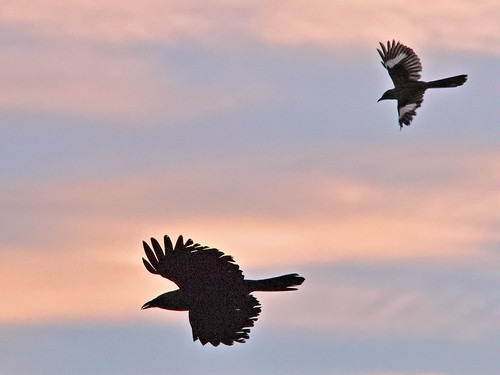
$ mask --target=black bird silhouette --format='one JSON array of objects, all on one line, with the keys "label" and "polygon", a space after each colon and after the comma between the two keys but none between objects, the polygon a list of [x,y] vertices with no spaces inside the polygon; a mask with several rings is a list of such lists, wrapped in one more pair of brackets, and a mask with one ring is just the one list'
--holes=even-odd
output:
[{"label": "black bird silhouette", "polygon": [[416,114],[416,109],[420,107],[422,102],[425,91],[429,88],[440,88],[455,87],[463,85],[467,79],[467,75],[460,75],[438,80],[427,82],[419,80],[421,76],[422,66],[419,58],[412,49],[400,43],[401,42],[387,41],[387,48],[384,44],[380,43],[381,49],[377,50],[382,59],[382,65],[387,69],[395,87],[385,92],[378,101],[389,99],[396,99],[398,102],[399,124],[401,129],[405,125],[409,125]]},{"label": "black bird silhouette", "polygon": [[250,330],[261,311],[260,302],[249,293],[256,291],[283,291],[296,290],[295,286],[301,285],[305,279],[294,273],[262,280],[246,280],[238,266],[230,255],[226,255],[217,249],[194,243],[190,238],[183,244],[183,237],[179,235],[174,248],[169,237],[164,235],[164,251],[156,239],[151,238],[152,248],[143,240],[143,245],[148,261],[143,258],[144,264],[148,271],[173,281],[180,289],[165,293],[144,304],[141,309],[157,307],[169,310],[189,311],[189,319],[192,329],[193,341],[199,340],[204,345],[208,342],[215,346],[220,344],[231,345],[235,342],[243,343],[248,339]]}]

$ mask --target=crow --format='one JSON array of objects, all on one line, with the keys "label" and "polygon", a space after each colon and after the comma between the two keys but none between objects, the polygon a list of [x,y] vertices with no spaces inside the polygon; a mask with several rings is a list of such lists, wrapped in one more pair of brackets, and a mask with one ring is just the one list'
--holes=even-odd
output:
[{"label": "crow", "polygon": [[380,43],[381,49],[376,49],[382,59],[382,65],[387,69],[395,87],[385,92],[378,101],[389,99],[394,99],[398,101],[399,124],[401,129],[405,125],[409,125],[416,114],[416,109],[420,107],[422,102],[425,91],[429,88],[440,88],[455,87],[463,85],[467,79],[467,75],[464,74],[434,81],[427,82],[419,80],[421,76],[422,66],[419,58],[412,49],[400,43],[401,42],[387,41],[387,48],[384,44]]},{"label": "crow", "polygon": [[220,343],[231,346],[234,342],[243,343],[249,338],[249,333],[261,311],[260,303],[251,293],[255,291],[283,291],[296,290],[295,286],[301,285],[305,279],[295,273],[262,280],[247,280],[231,256],[227,255],[215,248],[200,245],[189,239],[184,243],[183,236],[179,236],[174,247],[169,237],[164,235],[164,251],[156,238],[151,238],[152,248],[143,240],[143,245],[147,260],[143,258],[143,263],[148,271],[173,281],[179,289],[162,294],[143,305],[142,309],[157,307],[168,310],[189,311],[189,320],[191,325],[193,341],[199,340],[203,346],[208,342],[217,347]]}]

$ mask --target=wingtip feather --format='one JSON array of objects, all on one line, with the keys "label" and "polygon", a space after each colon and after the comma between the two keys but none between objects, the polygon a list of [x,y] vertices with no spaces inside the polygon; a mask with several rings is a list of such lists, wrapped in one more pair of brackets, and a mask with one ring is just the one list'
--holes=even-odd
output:
[{"label": "wingtip feather", "polygon": [[149,261],[153,267],[156,267],[157,266],[159,261],[156,257],[155,254],[149,245],[149,244],[144,241],[143,242],[143,247],[146,255]]},{"label": "wingtip feather", "polygon": [[183,236],[181,235],[180,234],[176,242],[174,250],[178,250],[183,248],[184,246],[183,240]]},{"label": "wingtip feather", "polygon": [[166,235],[165,234],[164,239],[165,255],[167,252],[171,252],[173,249],[172,241],[168,235]]},{"label": "wingtip feather", "polygon": [[158,260],[162,259],[164,257],[164,253],[162,248],[158,241],[154,238],[151,238],[151,241],[155,255]]},{"label": "wingtip feather", "polygon": [[143,262],[143,263],[148,271],[154,274],[158,274],[158,272],[156,270],[146,259],[142,258]]}]

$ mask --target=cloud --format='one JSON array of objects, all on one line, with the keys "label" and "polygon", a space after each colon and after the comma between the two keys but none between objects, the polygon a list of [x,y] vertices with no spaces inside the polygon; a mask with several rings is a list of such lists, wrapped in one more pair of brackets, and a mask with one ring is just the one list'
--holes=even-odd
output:
[{"label": "cloud", "polygon": [[[450,6],[442,1],[415,8],[411,14],[401,8],[402,3],[393,1],[365,2],[343,2],[299,1],[278,3],[254,1],[246,2],[222,1],[193,2],[153,1],[145,4],[127,0],[122,2],[80,0],[68,2],[58,0],[25,2],[8,0],[4,6],[0,19],[0,25],[5,36],[0,45],[0,85],[4,88],[0,94],[0,107],[5,112],[55,113],[82,117],[91,123],[97,118],[139,126],[160,121],[168,125],[182,119],[197,119],[216,114],[232,112],[285,98],[290,92],[290,86],[280,87],[279,76],[267,66],[279,63],[280,74],[285,74],[291,59],[279,59],[293,48],[302,53],[310,48],[329,49],[356,56],[359,49],[369,49],[373,52],[378,42],[392,38],[401,39],[421,51],[423,46],[497,54],[495,39],[499,33],[489,2],[476,3],[463,0]],[[427,27],[421,27],[420,19],[425,19]],[[303,89],[307,91],[309,83],[302,83]],[[317,84],[311,93],[318,94]],[[322,102],[318,97],[314,105]],[[312,76],[311,80],[324,78]],[[290,76],[286,82],[294,82]]]},{"label": "cloud", "polygon": [[[356,173],[342,171],[340,166],[329,169],[279,171],[249,165],[246,159],[217,162],[207,160],[194,167],[178,166],[156,168],[136,175],[108,177],[102,179],[53,181],[33,185],[4,187],[2,206],[6,214],[12,215],[11,227],[19,227],[23,223],[28,232],[41,234],[35,246],[43,246],[43,237],[47,239],[46,249],[53,246],[51,232],[93,239],[99,244],[105,236],[112,238],[126,228],[138,228],[134,231],[158,236],[167,231],[172,235],[182,234],[213,246],[219,246],[229,252],[240,251],[249,263],[257,265],[282,261],[282,252],[289,253],[284,262],[314,263],[350,259],[369,260],[474,256],[481,245],[499,240],[492,229],[498,217],[494,204],[496,195],[492,163],[496,156],[489,153],[457,157],[451,165],[448,161],[417,155],[420,168],[408,157],[404,166],[387,162],[395,157],[390,152],[375,159],[368,150],[365,155],[358,155]],[[32,245],[23,241],[12,229],[3,234],[4,242],[29,249]],[[384,174],[371,177],[358,169],[368,167],[387,165]],[[435,170],[435,178],[429,168],[430,164]],[[78,224],[67,228],[72,221]],[[202,179],[199,170],[204,170]]]},{"label": "cloud", "polygon": [[[378,42],[393,38],[404,40],[419,52],[425,46],[498,55],[495,41],[499,32],[492,8],[494,2],[476,3],[464,0],[448,5],[443,1],[415,8],[410,15],[397,1],[359,2],[343,2],[299,1],[278,3],[257,1],[243,2],[209,0],[202,3],[163,1],[154,0],[147,5],[127,0],[117,4],[109,1],[78,0],[72,3],[58,0],[25,3],[8,0],[4,6],[0,19],[0,25],[5,36],[0,43],[0,85],[4,88],[0,94],[0,107],[5,112],[54,113],[79,116],[91,122],[98,118],[141,126],[152,121],[171,124],[181,119],[197,119],[216,114],[227,113],[288,97],[290,86],[280,87],[279,76],[267,66],[279,63],[280,74],[285,74],[289,63],[296,63],[296,59],[280,59],[292,48],[302,55],[311,48],[332,49],[339,53],[357,56],[360,49],[373,51]],[[421,27],[420,19],[425,19],[427,27]],[[325,79],[309,73],[312,79]],[[301,83],[305,90],[312,83]],[[312,93],[319,93],[316,84]],[[314,105],[322,102],[318,97]],[[286,82],[294,82],[290,76]]]},{"label": "cloud", "polygon": [[413,8],[409,13],[405,4],[396,0],[386,0],[374,1],[369,4],[363,1],[348,1],[326,2],[320,0],[284,2],[213,0],[202,2],[149,1],[147,5],[128,0],[120,2],[120,7],[109,1],[83,0],[68,2],[52,0],[49,6],[44,1],[32,1],[29,5],[11,0],[4,5],[1,20],[4,24],[19,25],[35,32],[50,35],[67,35],[72,37],[118,43],[138,42],[171,43],[182,41],[194,41],[206,44],[221,44],[233,41],[251,40],[280,45],[296,45],[311,44],[341,47],[354,44],[372,45],[374,40],[396,38],[419,44],[430,44],[452,49],[479,51],[498,54],[498,41],[499,27],[495,17],[496,2],[492,0],[477,2],[465,0],[451,2],[447,0],[432,1]]},{"label": "cloud", "polygon": [[98,118],[106,120],[118,120],[141,124],[160,118],[166,119],[165,123],[171,123],[181,118],[187,119],[220,112],[226,112],[255,101],[263,101],[272,94],[272,89],[262,82],[254,81],[250,83],[246,77],[227,78],[217,84],[210,82],[191,82],[186,78],[181,78],[179,72],[166,64],[160,65],[153,56],[135,54],[130,51],[103,50],[85,41],[76,43],[65,38],[55,40],[45,40],[36,35],[27,45],[3,45],[0,62],[4,68],[0,74],[0,83],[4,89],[0,95],[0,107],[7,111],[54,113],[65,115],[77,115],[87,119]]},{"label": "cloud", "polygon": [[[306,44],[331,45],[339,47],[355,44],[372,45],[375,40],[383,41],[394,38],[413,44],[428,44],[456,50],[470,50],[498,54],[498,36],[500,29],[493,15],[495,6],[495,1],[487,1],[476,7],[474,1],[464,0],[452,3],[446,0],[422,3],[408,12],[406,3],[395,0],[374,1],[368,6],[364,1],[347,1],[327,2],[317,0],[288,3],[269,4],[264,15],[264,27],[260,27],[263,39],[279,44]],[[478,30],[469,34],[468,30]]]},{"label": "cloud", "polygon": [[[414,339],[418,340],[439,339],[467,341],[490,337],[494,337],[500,328],[496,318],[500,309],[500,295],[494,285],[498,283],[498,275],[486,276],[478,267],[471,271],[463,272],[468,266],[467,262],[451,261],[446,265],[419,261],[401,262],[394,263],[357,265],[345,264],[334,266],[317,267],[304,273],[306,281],[300,290],[300,300],[295,300],[293,296],[278,298],[266,295],[259,296],[264,306],[270,306],[267,318],[278,325],[301,327],[306,331],[327,337],[360,338],[368,338]],[[293,311],[296,313],[285,316],[279,315],[281,311]]]},{"label": "cloud", "polygon": [[[87,179],[54,178],[45,182],[10,183],[3,186],[0,201],[3,214],[10,219],[1,232],[4,267],[0,287],[8,296],[0,320],[112,318],[123,319],[134,317],[136,305],[156,292],[171,288],[160,278],[154,278],[143,269],[141,241],[168,234],[174,237],[180,234],[233,255],[249,278],[260,268],[263,278],[273,272],[302,272],[309,267],[328,264],[378,264],[421,261],[439,264],[472,262],[489,259],[489,246],[499,240],[494,228],[498,213],[493,204],[496,194],[492,164],[496,153],[461,154],[453,157],[454,162],[435,160],[433,153],[419,152],[417,165],[409,152],[405,167],[387,162],[395,158],[390,151],[375,157],[368,149],[365,154],[359,153],[349,173],[334,162],[324,169],[320,165],[311,170],[298,168],[278,170],[239,159],[216,163],[212,160],[200,161],[196,168],[171,165],[138,173]],[[362,332],[370,326],[375,333],[387,328],[376,325],[377,320],[391,321],[395,330],[415,326],[410,334],[428,334],[442,326],[447,332],[468,321],[464,317],[483,310],[485,299],[463,298],[447,291],[444,296],[434,297],[430,290],[411,289],[388,292],[376,286],[336,284],[304,291],[304,298],[317,298],[325,292],[323,311],[318,320],[331,320],[331,307],[344,300],[349,310],[336,309],[333,330],[344,326]],[[443,312],[448,305],[461,313],[451,318]],[[385,172],[371,175],[362,170],[366,167],[371,169]],[[482,331],[480,324],[475,324],[467,334]],[[107,308],[110,301],[120,307],[116,309]],[[19,308],[31,300],[30,309]]]}]

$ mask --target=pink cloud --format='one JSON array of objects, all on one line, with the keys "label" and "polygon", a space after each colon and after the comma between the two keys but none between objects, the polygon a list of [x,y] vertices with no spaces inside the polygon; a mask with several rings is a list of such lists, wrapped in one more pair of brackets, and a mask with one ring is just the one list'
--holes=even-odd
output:
[{"label": "pink cloud", "polygon": [[147,120],[165,116],[171,121],[181,118],[195,118],[202,115],[235,109],[242,105],[268,98],[274,90],[263,83],[242,81],[214,87],[205,87],[199,84],[191,84],[179,78],[165,66],[159,67],[157,63],[143,56],[117,56],[95,48],[85,41],[75,46],[73,42],[63,38],[57,43],[46,43],[40,40],[28,49],[12,46],[5,47],[0,57],[0,63],[4,68],[0,73],[0,83],[3,89],[0,95],[0,107],[10,110],[21,111],[25,110],[78,115],[91,118],[95,116],[106,119],[136,119],[138,124]]},{"label": "pink cloud", "polygon": [[[499,239],[492,226],[498,218],[498,211],[493,203],[498,195],[492,187],[495,154],[464,155],[458,172],[449,167],[450,176],[459,172],[476,183],[434,184],[394,187],[351,177],[333,177],[315,172],[275,175],[271,186],[254,177],[239,182],[252,191],[252,201],[248,203],[233,194],[241,190],[236,185],[225,191],[224,176],[228,174],[223,163],[204,177],[202,199],[192,195],[188,187],[199,186],[199,171],[177,171],[175,180],[159,173],[149,178],[125,177],[91,181],[54,181],[38,185],[3,187],[1,205],[11,221],[24,215],[22,229],[10,240],[3,239],[2,252],[4,263],[0,284],[6,302],[0,313],[0,321],[28,321],[32,319],[126,319],[135,317],[142,299],[173,287],[160,278],[148,274],[140,261],[143,254],[141,241],[154,237],[183,235],[232,255],[248,276],[252,278],[252,270],[294,272],[311,266],[342,262],[357,264],[417,260],[450,261],[472,261],[478,257],[478,244]],[[379,312],[384,319],[389,319],[421,296],[417,294],[398,295]],[[362,289],[353,294],[367,299],[380,292]],[[353,292],[337,285],[338,298],[345,298]],[[190,196],[199,201],[193,206],[186,206]],[[341,323],[347,319],[347,315],[334,320]],[[109,300],[118,308],[109,309]],[[475,178],[488,174],[490,179]],[[30,308],[25,310],[26,301],[30,301]]]},{"label": "pink cloud", "polygon": [[455,1],[451,7],[447,1],[435,1],[425,6],[416,7],[408,14],[402,2],[391,0],[369,2],[358,1],[326,2],[322,1],[266,2],[255,1],[243,2],[212,0],[197,3],[154,0],[145,4],[129,0],[117,4],[109,1],[79,0],[69,2],[60,0],[26,2],[7,0],[3,5],[0,20],[2,25],[35,38],[29,45],[11,43],[3,46],[0,61],[3,68],[0,74],[0,107],[6,110],[52,112],[110,119],[134,119],[143,124],[149,119],[161,117],[173,120],[229,111],[279,95],[278,88],[238,71],[238,80],[218,86],[188,83],[166,66],[158,66],[155,58],[142,55],[115,55],[101,45],[146,43],[167,44],[194,42],[214,47],[230,48],[248,41],[278,46],[299,46],[312,45],[328,48],[351,50],[355,47],[374,49],[379,41],[395,38],[410,44],[418,51],[425,45],[444,48],[498,54],[500,27],[494,16],[495,1],[474,2],[465,0]]},{"label": "pink cloud", "polygon": [[396,0],[362,1],[346,1],[326,2],[318,0],[286,2],[272,2],[258,1],[238,2],[226,0],[208,0],[201,3],[165,1],[155,0],[146,4],[127,0],[117,4],[109,1],[83,0],[67,2],[61,0],[22,2],[10,0],[3,6],[1,19],[4,23],[24,26],[37,32],[111,42],[148,41],[167,43],[185,40],[195,40],[202,43],[219,43],[224,40],[251,38],[274,44],[312,44],[341,47],[348,45],[373,45],[374,41],[396,38],[417,44],[428,44],[452,49],[478,51],[499,54],[498,37],[500,31],[496,16],[496,0],[476,2],[467,0],[454,1],[444,0],[427,2],[409,12],[405,3]]},{"label": "pink cloud", "polygon": [[447,0],[427,2],[408,11],[407,3],[395,0],[372,1],[369,5],[363,1],[346,1],[328,2],[315,0],[290,3],[268,3],[266,11],[262,13],[264,21],[263,26],[259,27],[263,39],[280,44],[313,44],[342,47],[359,44],[370,47],[376,41],[383,41],[394,38],[417,45],[427,44],[457,50],[470,50],[498,54],[500,27],[495,16],[496,2],[492,0],[479,3],[467,0],[451,2]]},{"label": "pink cloud", "polygon": [[[167,173],[153,172],[147,175],[76,181],[54,181],[32,186],[3,187],[4,211],[28,216],[33,219],[25,222],[38,226],[50,221],[52,229],[35,243],[45,250],[60,246],[52,240],[63,236],[67,241],[79,244],[81,239],[94,248],[107,247],[110,254],[126,255],[119,247],[113,249],[114,238],[126,234],[129,241],[141,241],[143,237],[181,234],[233,254],[250,266],[263,266],[269,263],[310,264],[346,260],[409,259],[414,258],[470,256],[476,253],[475,244],[499,239],[491,227],[498,218],[498,211],[493,203],[498,196],[491,184],[497,179],[492,173],[495,169],[492,164],[497,157],[495,153],[464,156],[462,162],[454,161],[459,169],[448,167],[448,177],[455,180],[453,185],[430,180],[425,184],[403,184],[399,186],[347,176],[334,176],[320,172],[292,172],[274,175],[272,184],[264,183],[268,178],[267,174],[235,179],[229,177],[232,162],[200,165],[193,169],[178,168]],[[418,173],[419,169],[409,159],[405,166]],[[394,157],[390,152],[375,163],[382,163]],[[428,158],[437,170],[443,170],[432,156]],[[199,170],[207,171],[200,186]],[[473,179],[477,182],[473,186],[463,179]],[[419,163],[426,165],[425,157],[419,157]],[[18,246],[30,248],[31,242]],[[488,179],[478,179],[482,175],[489,175]],[[252,190],[251,200],[246,194]]]},{"label": "pink cloud", "polygon": [[[265,294],[258,295],[262,304],[268,307],[267,318],[276,325],[300,327],[319,335],[331,334],[340,337],[399,337],[425,339],[437,337],[464,340],[469,340],[492,335],[498,330],[497,315],[500,305],[487,295],[457,287],[450,289],[438,284],[424,287],[403,285],[398,285],[399,280],[381,285],[368,277],[362,282],[346,277],[342,281],[337,277],[333,283],[324,277],[310,276],[300,290],[301,295],[298,301],[291,295],[280,298]],[[297,313],[284,316],[281,311],[293,311]]]}]

